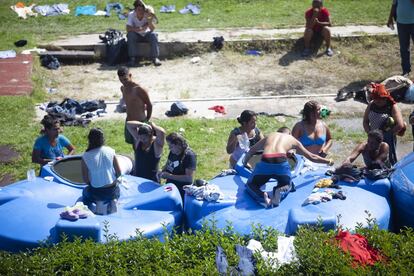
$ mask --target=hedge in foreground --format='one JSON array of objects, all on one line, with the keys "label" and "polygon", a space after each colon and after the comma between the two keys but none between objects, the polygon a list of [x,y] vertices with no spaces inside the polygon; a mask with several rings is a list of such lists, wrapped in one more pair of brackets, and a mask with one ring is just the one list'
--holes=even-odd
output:
[{"label": "hedge in foreground", "polygon": [[[88,275],[131,275],[158,275],[175,274],[184,275],[218,274],[215,263],[215,254],[217,245],[223,247],[230,266],[236,267],[238,263],[238,258],[234,248],[236,244],[246,245],[251,238],[261,241],[266,251],[277,251],[277,236],[281,234],[272,229],[255,226],[253,232],[248,236],[236,235],[230,224],[225,230],[207,229],[191,234],[186,233],[167,236],[164,243],[154,239],[146,239],[138,232],[135,239],[125,242],[116,241],[116,237],[107,237],[109,242],[105,244],[77,240],[73,242],[66,241],[54,246],[39,248],[30,252],[15,254],[0,251],[0,275],[43,275],[47,274]],[[282,275],[319,274],[331,275],[336,274],[375,274],[406,275],[414,273],[414,234],[412,229],[404,229],[398,234],[381,230],[374,224],[368,229],[357,227],[356,232],[366,236],[371,246],[380,250],[385,257],[386,261],[367,267],[353,267],[351,256],[342,252],[334,241],[336,231],[323,232],[321,228],[300,228],[294,242],[297,255],[296,261],[286,265],[280,266],[277,270],[273,269],[256,254],[257,264],[257,274],[264,275],[277,273]]]}]

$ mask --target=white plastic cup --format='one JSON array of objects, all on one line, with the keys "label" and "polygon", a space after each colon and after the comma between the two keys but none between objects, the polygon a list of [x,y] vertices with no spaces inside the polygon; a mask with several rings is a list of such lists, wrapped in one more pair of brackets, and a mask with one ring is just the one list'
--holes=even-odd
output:
[{"label": "white plastic cup", "polygon": [[35,171],[34,169],[29,169],[27,172],[27,180],[30,181],[35,181],[36,178]]}]

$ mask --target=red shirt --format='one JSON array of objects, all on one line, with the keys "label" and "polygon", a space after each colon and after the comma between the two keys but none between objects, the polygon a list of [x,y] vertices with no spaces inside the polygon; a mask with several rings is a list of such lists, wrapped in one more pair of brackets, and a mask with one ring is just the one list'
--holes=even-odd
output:
[{"label": "red shirt", "polygon": [[[320,22],[327,22],[329,21],[329,17],[330,15],[328,10],[324,7],[322,7],[317,17]],[[312,18],[313,12],[313,8],[309,8],[305,13],[305,17],[307,20]],[[321,31],[322,27],[321,25],[317,24],[311,28],[316,32],[317,32]]]}]

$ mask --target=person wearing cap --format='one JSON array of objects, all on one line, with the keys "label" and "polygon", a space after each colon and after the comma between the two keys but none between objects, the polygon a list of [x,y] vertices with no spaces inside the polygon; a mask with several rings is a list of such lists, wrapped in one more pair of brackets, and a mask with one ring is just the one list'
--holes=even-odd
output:
[{"label": "person wearing cap", "polygon": [[304,37],[304,44],[305,48],[302,54],[302,56],[306,57],[310,55],[311,51],[310,46],[312,37],[316,34],[322,35],[326,45],[326,49],[325,54],[329,56],[333,56],[333,52],[331,48],[331,32],[329,28],[331,25],[330,14],[327,8],[323,7],[323,0],[312,0],[312,8],[309,8],[305,13],[306,24],[305,28]]},{"label": "person wearing cap", "polygon": [[396,21],[400,48],[400,52],[402,72],[402,76],[407,76],[411,72],[410,49],[410,38],[414,43],[414,0],[392,0],[392,4],[387,24],[392,30],[394,27],[394,20]]},{"label": "person wearing cap", "polygon": [[139,121],[127,121],[127,126],[128,130],[134,138],[135,166],[134,176],[145,178],[158,182],[157,175],[160,160],[165,142],[165,130],[161,127],[151,122],[147,124]]},{"label": "person wearing cap", "polygon": [[160,60],[158,59],[159,55],[159,47],[157,34],[154,31],[157,20],[155,16],[154,11],[152,7],[148,6],[141,0],[136,0],[134,3],[134,11],[129,13],[127,22],[126,27],[127,34],[128,54],[129,59],[128,66],[132,67],[136,65],[136,60],[138,52],[138,42],[149,42],[151,50],[150,53],[150,57],[155,66],[160,66],[161,64]]},{"label": "person wearing cap", "polygon": [[370,95],[371,101],[369,102],[364,114],[363,121],[363,126],[366,133],[368,133],[372,130],[379,129],[383,132],[384,140],[389,146],[389,162],[393,165],[397,162],[396,145],[396,135],[403,135],[405,130],[405,126],[403,121],[401,112],[393,98],[383,84],[372,84],[372,87]]}]

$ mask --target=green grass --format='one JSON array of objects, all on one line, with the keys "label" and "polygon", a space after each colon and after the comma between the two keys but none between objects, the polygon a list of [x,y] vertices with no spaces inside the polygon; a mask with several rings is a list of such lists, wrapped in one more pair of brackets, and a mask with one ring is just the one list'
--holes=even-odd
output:
[{"label": "green grass", "polygon": [[[310,6],[311,0],[294,0],[226,0],[220,1],[214,0],[194,1],[201,5],[201,15],[195,16],[190,14],[182,15],[178,13],[189,1],[185,0],[167,1],[166,0],[146,1],[155,8],[159,21],[158,29],[164,31],[173,31],[187,29],[242,27],[277,28],[296,26],[304,25],[304,11]],[[23,38],[29,40],[28,48],[54,40],[58,37],[84,33],[102,33],[109,28],[125,30],[125,21],[119,20],[113,11],[111,17],[74,16],[76,6],[83,5],[96,5],[98,10],[104,10],[106,1],[96,0],[80,0],[66,1],[71,11],[70,15],[51,17],[31,17],[25,20],[17,18],[16,14],[9,8],[18,1],[10,0],[3,0],[0,4],[0,19],[2,23],[0,27],[0,35],[2,39],[0,43],[0,49],[7,49],[14,48],[13,42]],[[373,24],[382,25],[386,22],[389,10],[390,0],[348,0],[334,1],[325,1],[325,6],[329,9],[332,15],[332,20],[335,25],[358,24]],[[158,12],[161,6],[168,3],[175,3],[177,12],[169,14]],[[53,0],[39,0],[34,3],[41,5],[58,3]],[[118,0],[127,8],[132,8],[133,0]],[[31,1],[22,1],[27,5]]]}]

